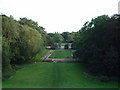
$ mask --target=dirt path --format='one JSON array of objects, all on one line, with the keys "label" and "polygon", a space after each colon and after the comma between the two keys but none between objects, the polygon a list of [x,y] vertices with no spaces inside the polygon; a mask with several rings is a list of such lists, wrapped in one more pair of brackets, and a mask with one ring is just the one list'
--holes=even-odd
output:
[{"label": "dirt path", "polygon": [[47,58],[43,61],[48,62],[56,62],[54,63],[59,62],[79,62],[74,59],[70,58]]}]

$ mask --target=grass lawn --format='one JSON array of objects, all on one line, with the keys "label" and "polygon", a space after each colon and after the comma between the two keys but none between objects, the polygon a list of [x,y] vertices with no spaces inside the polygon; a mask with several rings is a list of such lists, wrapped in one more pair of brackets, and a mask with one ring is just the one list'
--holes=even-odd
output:
[{"label": "grass lawn", "polygon": [[[38,53],[33,59],[33,60],[40,61],[40,57],[41,59],[46,53],[50,51],[51,50],[45,49],[42,53]],[[3,75],[2,79],[5,80],[12,76],[13,74],[14,76],[15,71],[12,71],[8,72],[2,73],[2,77]],[[29,64],[27,62],[26,64],[16,65],[15,65],[14,69],[16,69],[17,70],[22,68],[26,66],[27,65],[28,67]]]},{"label": "grass lawn", "polygon": [[[61,43],[61,46],[65,46],[67,44]],[[70,47],[70,44],[69,45]]]},{"label": "grass lawn", "polygon": [[61,46],[65,46],[66,45],[62,43]]},{"label": "grass lawn", "polygon": [[42,63],[30,64],[27,66],[26,64],[25,68],[22,69],[17,72],[13,77],[8,80],[4,81],[2,85],[3,85],[3,88],[113,88],[118,87],[116,82],[102,82],[95,80],[90,79],[92,78],[86,78],[83,73],[83,68],[81,63],[81,65],[78,63],[55,63],[51,62],[51,63],[44,62]]},{"label": "grass lawn", "polygon": [[55,50],[49,58],[72,58],[72,50]]},{"label": "grass lawn", "polygon": [[47,53],[51,50],[48,49],[45,49],[42,53],[38,53],[35,57],[35,60],[40,60],[40,58],[41,58]]}]

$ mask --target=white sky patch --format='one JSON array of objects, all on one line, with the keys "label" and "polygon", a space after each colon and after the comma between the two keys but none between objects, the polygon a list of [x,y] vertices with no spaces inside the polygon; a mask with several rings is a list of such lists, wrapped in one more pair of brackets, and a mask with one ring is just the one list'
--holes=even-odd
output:
[{"label": "white sky patch", "polygon": [[7,15],[7,16],[11,15],[16,19],[18,20],[21,17],[25,17],[29,19],[31,19],[38,22],[39,26],[43,26],[47,32],[58,32],[60,33],[66,31],[72,32],[73,31],[78,31],[83,25],[86,21],[90,21],[91,19],[100,15],[104,15],[105,14],[110,16],[118,13],[118,1],[120,0],[0,0],[0,12]]}]

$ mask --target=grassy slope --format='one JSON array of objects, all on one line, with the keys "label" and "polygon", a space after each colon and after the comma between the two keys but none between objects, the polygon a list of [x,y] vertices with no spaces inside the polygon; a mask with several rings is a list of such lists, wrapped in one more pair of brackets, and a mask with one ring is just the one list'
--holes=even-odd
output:
[{"label": "grassy slope", "polygon": [[[41,59],[46,53],[50,51],[51,50],[45,49],[42,53],[38,53],[34,58],[34,60],[39,61],[40,61],[40,57]],[[13,75],[14,75],[15,71],[12,71],[8,72],[2,73],[3,78],[1,79],[6,80],[7,79]],[[16,66],[15,69],[20,69],[26,66],[27,65],[29,64],[27,62],[26,64],[16,65],[14,66]]]},{"label": "grassy slope", "polygon": [[53,52],[53,54],[48,58],[72,58],[72,50],[57,50]]},{"label": "grassy slope", "polygon": [[6,88],[38,88],[70,88],[106,88],[117,87],[117,83],[111,82],[107,82],[105,83],[97,81],[91,80],[90,78],[86,78],[84,77],[82,65],[81,65],[77,63],[56,63],[50,62],[52,63],[47,63],[43,62],[45,63],[38,63],[26,66],[27,67],[17,72],[12,78],[8,80],[3,82],[3,87]]},{"label": "grassy slope", "polygon": [[45,49],[42,53],[38,53],[35,58],[35,60],[40,60],[40,58],[42,58],[45,54],[49,52],[51,50]]}]

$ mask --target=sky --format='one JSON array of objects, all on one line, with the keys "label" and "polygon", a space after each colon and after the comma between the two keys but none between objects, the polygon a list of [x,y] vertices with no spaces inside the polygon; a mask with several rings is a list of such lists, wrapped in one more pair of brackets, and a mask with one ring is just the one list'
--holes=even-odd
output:
[{"label": "sky", "polygon": [[31,19],[37,22],[38,22],[39,26],[41,26],[45,28],[45,32],[46,31],[49,33],[59,32],[60,33],[68,31],[69,32],[76,32],[80,30],[80,29],[86,21],[90,21],[91,19],[101,15],[107,15],[111,16],[118,13],[118,4],[119,0],[0,0],[0,13],[2,13],[8,16],[12,15],[15,18],[13,19],[19,20],[19,18],[25,17],[29,19]]}]

